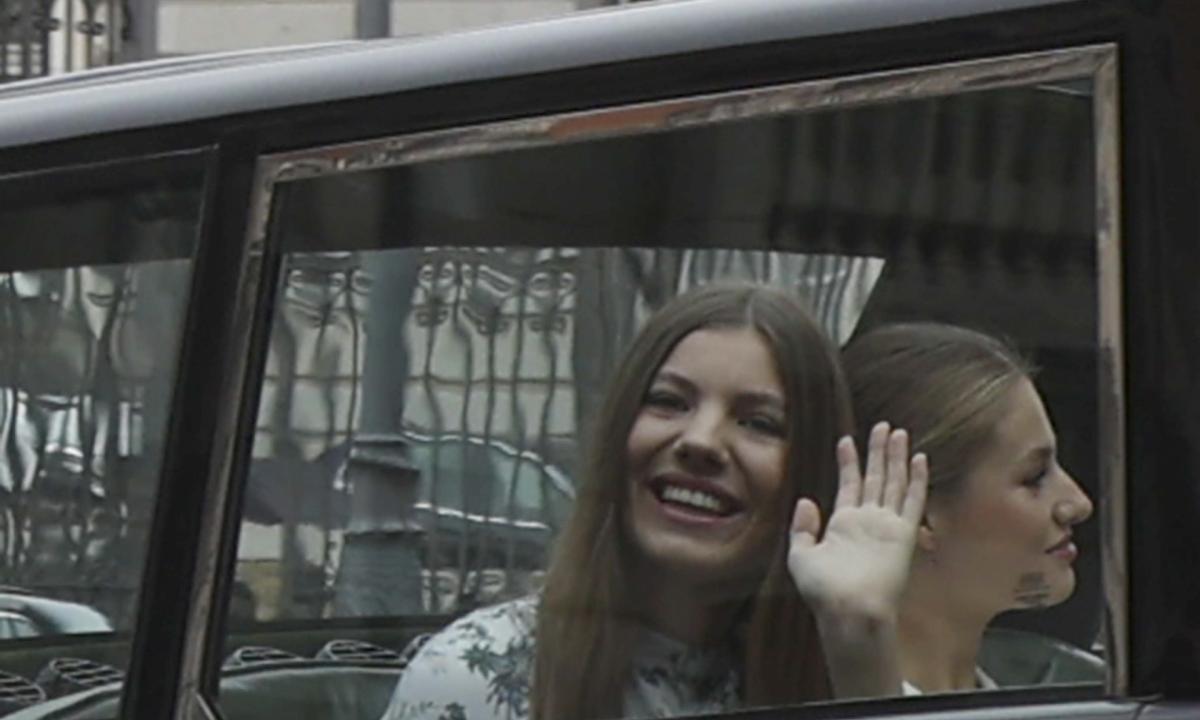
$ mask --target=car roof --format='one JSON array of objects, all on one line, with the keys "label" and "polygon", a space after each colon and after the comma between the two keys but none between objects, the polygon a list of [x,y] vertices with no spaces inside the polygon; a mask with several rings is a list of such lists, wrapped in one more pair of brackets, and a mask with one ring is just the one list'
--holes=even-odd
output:
[{"label": "car roof", "polygon": [[14,146],[303,105],[377,96],[424,88],[533,74],[739,45],[858,32],[1075,1],[1069,0],[872,0],[677,0],[578,13],[532,23],[435,36],[341,43],[175,59],[102,69],[70,76],[28,81],[0,87],[0,146]]},{"label": "car roof", "polygon": [[0,593],[0,610],[18,613],[28,617],[43,626],[43,631],[49,630],[55,633],[74,633],[111,632],[113,627],[107,617],[92,607],[79,603],[23,593]]}]

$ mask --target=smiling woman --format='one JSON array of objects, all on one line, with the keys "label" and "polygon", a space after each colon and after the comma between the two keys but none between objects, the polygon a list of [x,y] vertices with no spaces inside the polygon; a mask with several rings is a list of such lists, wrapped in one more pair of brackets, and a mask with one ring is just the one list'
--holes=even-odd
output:
[{"label": "smiling woman", "polygon": [[[661,567],[711,589],[709,593],[742,592],[748,579],[761,575],[777,530],[784,523],[778,501],[784,479],[787,435],[786,403],[771,349],[757,330],[746,328],[698,329],[679,342],[657,373],[628,435],[627,456],[630,490],[626,532],[638,551],[632,580],[637,587],[654,588]],[[700,642],[714,624],[701,617],[688,617],[678,611],[690,603],[652,591],[649,610],[660,627],[673,628],[673,635]]]},{"label": "smiling woman", "polygon": [[[741,285],[705,287],[677,297],[649,320],[620,365],[596,420],[584,483],[540,594],[468,614],[429,641],[409,666],[393,697],[387,718],[536,718],[665,717],[852,695],[886,694],[900,689],[894,630],[888,625],[905,578],[924,495],[924,459],[909,460],[905,433],[876,434],[863,478],[851,442],[837,442],[850,428],[848,397],[833,347],[802,306],[780,291]],[[817,502],[832,498],[832,478],[841,477],[836,506],[823,539]]]}]

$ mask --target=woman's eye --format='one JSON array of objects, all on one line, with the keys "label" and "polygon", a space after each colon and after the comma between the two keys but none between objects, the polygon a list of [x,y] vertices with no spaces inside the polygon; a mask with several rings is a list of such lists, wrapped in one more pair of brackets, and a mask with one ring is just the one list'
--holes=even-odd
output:
[{"label": "woman's eye", "polygon": [[1040,489],[1044,483],[1049,471],[1047,467],[1040,470],[1035,474],[1026,478],[1021,482],[1024,486],[1035,489]]},{"label": "woman's eye", "polygon": [[651,390],[646,396],[644,401],[644,405],[657,408],[675,411],[685,411],[687,408],[687,404],[684,398],[672,392]]},{"label": "woman's eye", "polygon": [[743,425],[757,432],[776,437],[783,437],[785,433],[784,423],[778,419],[770,416],[763,416],[762,415],[749,417],[742,421]]}]

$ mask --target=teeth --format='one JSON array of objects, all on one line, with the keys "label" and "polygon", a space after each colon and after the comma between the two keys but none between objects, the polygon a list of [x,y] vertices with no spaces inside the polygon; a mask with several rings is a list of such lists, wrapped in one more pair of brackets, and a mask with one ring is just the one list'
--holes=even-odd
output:
[{"label": "teeth", "polygon": [[695,507],[716,513],[722,512],[722,503],[717,497],[705,492],[674,486],[666,486],[663,490],[661,496],[663,500]]}]

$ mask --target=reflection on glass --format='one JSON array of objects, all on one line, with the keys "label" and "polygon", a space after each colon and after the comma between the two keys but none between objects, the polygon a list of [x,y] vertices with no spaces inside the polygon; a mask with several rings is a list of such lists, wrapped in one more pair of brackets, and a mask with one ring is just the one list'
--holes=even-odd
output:
[{"label": "reflection on glass", "polygon": [[[176,167],[152,182],[112,191],[111,172],[96,178],[96,190],[44,200],[52,181],[37,185],[23,203],[0,208],[0,445],[0,672],[7,673],[5,688],[21,686],[27,694],[2,698],[19,706],[121,680],[128,653],[128,634],[136,623],[137,603],[154,502],[191,267],[200,203],[198,174],[178,180],[185,167]],[[73,184],[91,187],[80,175]],[[34,646],[16,641],[37,637]]]},{"label": "reflection on glass", "polygon": [[[147,412],[161,422],[169,395],[169,381],[189,268],[186,260],[3,273],[0,280],[7,321],[4,336],[6,382],[0,392],[5,457],[0,466],[0,486],[5,494],[3,546],[4,585],[34,594],[84,603],[80,608],[55,610],[37,597],[7,599],[10,610],[24,604],[35,618],[44,612],[42,634],[131,628],[148,516],[147,496],[156,478],[147,451],[161,443],[161,427],[147,426]],[[94,615],[90,624],[77,618]]]}]

